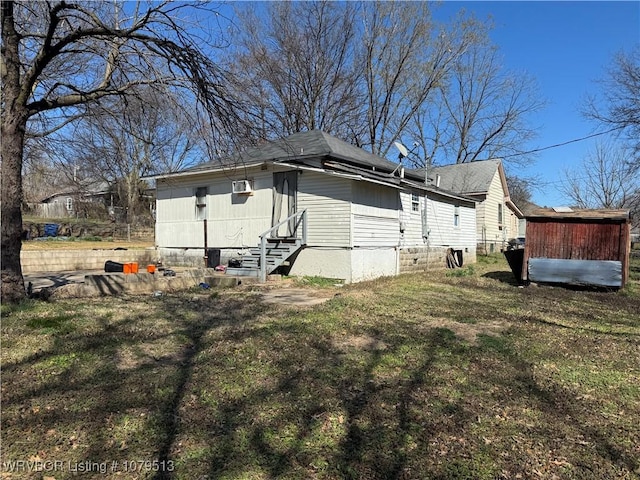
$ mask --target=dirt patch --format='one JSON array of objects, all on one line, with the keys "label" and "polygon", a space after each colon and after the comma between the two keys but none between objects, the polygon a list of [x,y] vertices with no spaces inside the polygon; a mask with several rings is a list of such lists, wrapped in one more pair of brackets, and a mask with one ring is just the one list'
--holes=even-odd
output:
[{"label": "dirt patch", "polygon": [[323,303],[335,296],[335,292],[330,290],[320,290],[296,288],[273,288],[265,291],[259,292],[263,302],[267,304],[274,304],[297,307],[304,306],[311,306]]},{"label": "dirt patch", "polygon": [[120,371],[124,371],[136,369],[147,366],[162,366],[182,363],[186,357],[184,348],[181,350],[177,350],[168,341],[160,344],[154,343],[142,343],[135,346],[135,348],[130,346],[125,346],[118,351],[114,357],[116,368]]},{"label": "dirt patch", "polygon": [[485,322],[474,324],[458,322],[442,318],[427,320],[423,325],[424,329],[442,328],[450,330],[458,337],[472,344],[476,344],[478,335],[498,336],[511,326],[506,322]]},{"label": "dirt patch", "polygon": [[333,346],[341,350],[345,350],[351,348],[358,350],[371,351],[384,350],[388,347],[385,343],[369,335],[358,335],[356,336],[351,336],[333,339]]}]

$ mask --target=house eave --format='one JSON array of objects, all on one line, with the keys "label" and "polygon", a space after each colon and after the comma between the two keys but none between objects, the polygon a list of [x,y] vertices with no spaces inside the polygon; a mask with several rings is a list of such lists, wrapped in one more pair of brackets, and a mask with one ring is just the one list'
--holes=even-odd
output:
[{"label": "house eave", "polygon": [[517,218],[521,219],[525,217],[522,211],[509,199],[507,199],[505,203],[515,214]]},{"label": "house eave", "polygon": [[142,180],[160,180],[170,178],[186,177],[204,175],[212,173],[218,173],[220,172],[242,170],[246,168],[251,168],[259,166],[268,162],[259,161],[261,162],[249,163],[241,163],[233,165],[203,168],[199,169],[191,169],[178,172],[165,173],[141,177]]}]

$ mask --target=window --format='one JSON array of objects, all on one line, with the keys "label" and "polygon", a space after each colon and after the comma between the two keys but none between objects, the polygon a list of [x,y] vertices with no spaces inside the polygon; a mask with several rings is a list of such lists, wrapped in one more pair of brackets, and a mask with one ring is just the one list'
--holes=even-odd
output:
[{"label": "window", "polygon": [[460,208],[457,204],[454,208],[454,227],[459,227],[460,225]]},{"label": "window", "polygon": [[503,206],[502,204],[498,204],[498,224],[501,228],[502,227],[503,221]]},{"label": "window", "polygon": [[71,198],[67,198],[66,201],[66,207],[67,211],[72,211],[73,209],[73,199]]},{"label": "window", "polygon": [[207,187],[198,187],[195,192],[196,202],[196,219],[201,220],[206,219],[206,211],[207,191]]},{"label": "window", "polygon": [[411,202],[411,207],[413,212],[417,212],[419,211],[420,199],[417,193],[412,193]]}]

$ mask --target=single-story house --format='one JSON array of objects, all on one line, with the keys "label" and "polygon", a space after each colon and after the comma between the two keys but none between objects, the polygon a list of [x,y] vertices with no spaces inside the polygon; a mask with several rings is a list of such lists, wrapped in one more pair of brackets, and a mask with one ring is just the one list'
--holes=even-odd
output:
[{"label": "single-story house", "polygon": [[90,205],[105,205],[105,198],[109,192],[109,186],[106,182],[98,181],[89,181],[87,182],[75,182],[41,199],[39,203],[28,204],[29,209],[33,215],[45,218],[57,218],[74,217],[81,213],[83,206]]},{"label": "single-story house", "polygon": [[264,277],[271,272],[280,271],[293,275],[320,276],[352,282],[424,269],[429,265],[445,265],[453,250],[457,261],[474,262],[476,249],[475,233],[476,211],[474,199],[427,185],[423,176],[408,173],[399,165],[322,132],[315,130],[296,134],[249,149],[223,162],[210,162],[178,172],[154,176],[156,183],[156,247],[161,258],[168,264],[225,264],[232,260],[241,260],[243,266],[227,272]]},{"label": "single-story house", "polygon": [[520,236],[520,219],[525,217],[520,210],[511,200],[504,170],[501,160],[497,159],[488,160],[434,167],[430,168],[427,174],[430,181],[430,185],[470,197],[477,201],[477,221],[476,230],[478,252],[491,253],[504,250],[509,239]]}]

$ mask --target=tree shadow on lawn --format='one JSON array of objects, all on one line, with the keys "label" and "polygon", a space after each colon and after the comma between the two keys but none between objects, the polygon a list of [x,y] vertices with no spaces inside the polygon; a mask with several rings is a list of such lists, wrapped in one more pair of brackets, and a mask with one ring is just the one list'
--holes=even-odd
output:
[{"label": "tree shadow on lawn", "polygon": [[[10,455],[37,456],[47,459],[104,462],[120,461],[119,471],[93,472],[95,479],[122,475],[123,459],[158,461],[157,465],[126,472],[129,478],[235,478],[240,476],[302,478],[456,478],[465,473],[477,478],[479,468],[472,455],[498,459],[481,466],[495,476],[503,469],[502,450],[483,444],[474,431],[479,416],[493,418],[495,406],[505,402],[503,395],[517,408],[523,405],[537,408],[551,419],[544,438],[558,438],[551,429],[571,418],[571,431],[593,442],[598,454],[631,469],[634,459],[607,440],[607,432],[591,426],[580,416],[590,405],[588,401],[577,402],[572,393],[538,385],[531,368],[507,341],[493,339],[478,348],[461,341],[447,328],[426,329],[414,323],[372,318],[362,325],[350,324],[341,299],[310,310],[290,311],[262,304],[257,297],[201,297],[191,301],[183,296],[147,300],[148,312],[130,312],[118,321],[99,316],[90,332],[78,330],[54,337],[52,346],[20,362],[3,367],[3,431]],[[506,371],[483,367],[488,351],[491,360],[506,363]],[[530,468],[524,459],[512,459],[515,474]]]},{"label": "tree shadow on lawn", "polygon": [[[524,417],[520,422],[520,428],[512,443],[509,474],[545,472],[551,478],[563,473],[570,474],[569,478],[611,478],[617,475],[632,475],[640,466],[640,455],[632,446],[640,437],[638,430],[629,431],[628,427],[603,418],[604,411],[618,400],[614,392],[610,398],[600,398],[587,394],[589,387],[577,383],[564,385],[540,373],[539,369],[505,341],[494,337],[483,337],[482,342],[487,348],[494,349],[507,368],[486,368],[483,380],[499,395],[496,400],[500,405],[498,424],[503,423],[502,415],[508,416],[519,410],[535,412],[534,418]],[[547,470],[550,466],[556,468],[555,473]],[[638,415],[639,407],[636,403],[633,407]],[[632,419],[635,413],[627,412]],[[496,431],[502,427],[497,424]]]},{"label": "tree shadow on lawn", "polygon": [[[177,424],[177,409],[182,401],[194,358],[200,350],[203,332],[255,318],[266,308],[259,303],[240,298],[220,302],[207,297],[191,303],[183,297],[166,296],[159,299],[131,297],[133,304],[147,303],[143,311],[127,313],[127,297],[111,299],[114,308],[126,312],[113,321],[111,313],[90,318],[65,316],[54,322],[40,320],[24,327],[27,335],[43,335],[42,346],[21,360],[3,364],[3,422],[4,458],[17,460],[33,458],[45,460],[64,460],[65,467],[91,461],[94,471],[82,472],[84,476],[103,478],[124,474],[146,477],[166,462]],[[125,461],[148,461],[147,464],[125,465]],[[110,471],[100,471],[100,464],[106,465]]]},{"label": "tree shadow on lawn", "polygon": [[[435,354],[442,349],[456,349],[454,336],[448,330],[434,330],[418,339],[412,331],[395,330],[394,335],[401,338],[400,343],[382,332],[371,332],[371,338],[384,338],[384,343],[372,341],[371,348],[337,346],[327,336],[314,334],[312,325],[294,332],[285,324],[266,333],[264,346],[277,339],[285,344],[293,338],[305,338],[299,349],[284,350],[275,364],[276,377],[267,385],[253,389],[250,395],[244,394],[219,405],[205,429],[211,433],[210,441],[215,444],[214,454],[210,460],[210,474],[212,478],[237,478],[251,473],[268,478],[306,478],[316,476],[334,478],[377,478],[386,479],[406,477],[415,462],[421,470],[419,451],[427,452],[429,437],[440,430],[441,426],[429,424],[427,398],[422,392],[431,382],[429,374]],[[449,403],[446,423],[464,424],[471,418],[466,409]],[[410,334],[414,340],[407,344]]]}]

